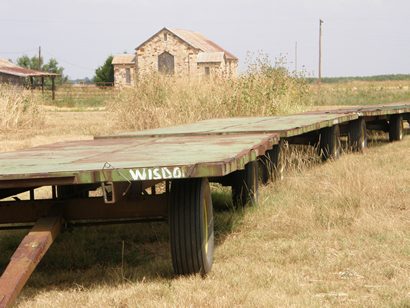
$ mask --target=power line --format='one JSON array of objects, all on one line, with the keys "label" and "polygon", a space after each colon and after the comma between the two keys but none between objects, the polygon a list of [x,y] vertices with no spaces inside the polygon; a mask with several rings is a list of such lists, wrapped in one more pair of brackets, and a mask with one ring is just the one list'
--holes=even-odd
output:
[{"label": "power line", "polygon": [[43,48],[41,51],[37,48],[32,48],[34,49],[30,49],[22,51],[0,51],[0,54],[8,54],[21,55],[25,55],[31,53],[35,53],[39,52],[39,56],[40,58],[42,53],[43,58],[45,54],[52,58],[58,59],[58,62],[63,62],[61,63],[67,64],[73,67],[86,71],[93,71],[96,69],[94,68],[90,68],[75,64],[69,61],[67,61],[61,58],[56,56],[47,50],[45,53]]},{"label": "power line", "polygon": [[24,54],[38,50],[34,48],[33,49],[22,51],[0,51],[0,54]]},{"label": "power line", "polygon": [[[96,68],[92,68],[86,67],[72,63],[54,55],[49,51],[47,50],[46,54],[47,54],[53,58],[58,59],[58,61],[76,68],[81,69],[87,71],[94,71],[95,69]],[[44,51],[43,52],[44,54]]]}]

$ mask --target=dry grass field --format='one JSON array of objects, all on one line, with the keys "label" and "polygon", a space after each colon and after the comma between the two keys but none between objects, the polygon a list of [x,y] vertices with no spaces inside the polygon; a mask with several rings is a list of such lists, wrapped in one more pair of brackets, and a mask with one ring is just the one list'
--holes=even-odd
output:
[{"label": "dry grass field", "polygon": [[389,81],[353,81],[327,84],[323,83],[319,90],[315,84],[310,89],[310,99],[312,105],[322,105],[326,106],[331,105],[359,105],[378,104],[390,102],[405,101],[410,101],[410,80],[391,80]]},{"label": "dry grass field", "polygon": [[[215,261],[212,272],[204,279],[199,276],[177,277],[173,276],[168,239],[168,225],[163,223],[90,227],[67,230],[57,239],[28,282],[17,303],[17,307],[156,307],[161,306],[262,307],[301,306],[410,307],[410,155],[410,136],[402,142],[388,143],[382,140],[375,143],[363,154],[345,154],[339,160],[323,164],[300,156],[292,161],[284,180],[261,188],[259,206],[240,211],[233,211],[229,205],[229,194],[217,187],[214,189],[216,241]],[[73,111],[69,109],[38,106],[41,117],[39,121],[0,129],[2,141],[0,151],[14,150],[57,141],[92,138],[91,136],[129,129],[141,128],[138,119],[144,120],[149,98],[145,97],[145,109],[133,111],[134,121],[127,125],[124,110],[132,111],[132,98],[141,103],[141,97],[131,90],[116,98],[125,108],[116,112],[120,105],[109,105],[106,110]],[[208,114],[196,113],[185,104],[198,97],[188,92],[181,99],[185,105],[185,110],[168,97],[181,94],[169,93],[166,84],[158,95],[157,113],[149,113],[152,121],[144,122],[145,127],[177,123],[213,116],[227,105],[215,93],[213,102],[220,102],[219,109],[213,111],[205,105],[200,112],[208,110]],[[0,272],[4,269],[11,255],[24,235],[25,231],[0,231]],[[294,109],[285,107],[291,99],[291,94],[276,97],[277,109],[268,111],[263,100],[255,111],[248,107],[242,114],[300,110],[311,108],[313,103],[302,104]],[[246,103],[245,90],[239,97]],[[295,96],[305,95],[297,88]],[[175,106],[165,114],[166,107]],[[195,91],[201,95],[207,92]]]},{"label": "dry grass field", "polygon": [[49,143],[71,140],[88,139],[92,139],[93,135],[101,134],[114,131],[107,121],[107,112],[103,111],[86,111],[82,112],[74,111],[69,111],[65,109],[59,109],[47,110],[44,107],[42,123],[40,127],[35,127],[21,128],[10,130],[0,131],[0,137],[2,141],[0,145],[0,152],[22,149]]}]

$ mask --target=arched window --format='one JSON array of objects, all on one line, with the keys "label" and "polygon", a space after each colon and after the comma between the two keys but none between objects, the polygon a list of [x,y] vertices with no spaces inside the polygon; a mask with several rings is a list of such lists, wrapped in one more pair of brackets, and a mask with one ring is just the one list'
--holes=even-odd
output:
[{"label": "arched window", "polygon": [[161,73],[172,75],[174,74],[174,56],[169,53],[165,51],[166,52],[164,52],[158,56],[158,71]]}]

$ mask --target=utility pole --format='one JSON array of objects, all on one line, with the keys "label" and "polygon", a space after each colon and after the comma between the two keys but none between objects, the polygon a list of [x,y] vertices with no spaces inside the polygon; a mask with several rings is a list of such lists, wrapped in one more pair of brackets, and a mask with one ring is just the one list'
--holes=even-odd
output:
[{"label": "utility pole", "polygon": [[297,40],[295,43],[295,75],[297,75],[298,68],[297,57]]},{"label": "utility pole", "polygon": [[41,60],[41,46],[39,46],[38,57],[39,68],[38,68],[41,72],[41,68],[42,67],[41,63],[42,65]]},{"label": "utility pole", "polygon": [[322,83],[321,82],[322,72],[322,24],[325,22],[321,19],[319,19],[319,61],[318,78],[318,84]]}]

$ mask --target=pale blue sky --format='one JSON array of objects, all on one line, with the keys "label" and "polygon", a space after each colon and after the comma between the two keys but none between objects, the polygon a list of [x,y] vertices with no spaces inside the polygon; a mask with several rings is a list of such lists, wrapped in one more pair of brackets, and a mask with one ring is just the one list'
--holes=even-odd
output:
[{"label": "pale blue sky", "polygon": [[286,55],[290,70],[294,70],[295,42],[298,42],[298,68],[304,67],[308,73],[317,75],[318,57],[318,18],[324,19],[323,32],[323,76],[336,76],[367,75],[395,73],[410,73],[410,0],[292,0],[278,1],[212,0],[204,1],[184,0],[162,1],[134,0],[0,0],[0,57],[15,59],[23,54],[34,55],[40,45],[46,59],[55,57],[71,78],[93,77],[95,68],[101,65],[109,54],[133,52],[135,47],[163,27],[190,29],[202,33],[239,57],[242,71],[247,52],[263,51],[273,60],[281,55]]}]

